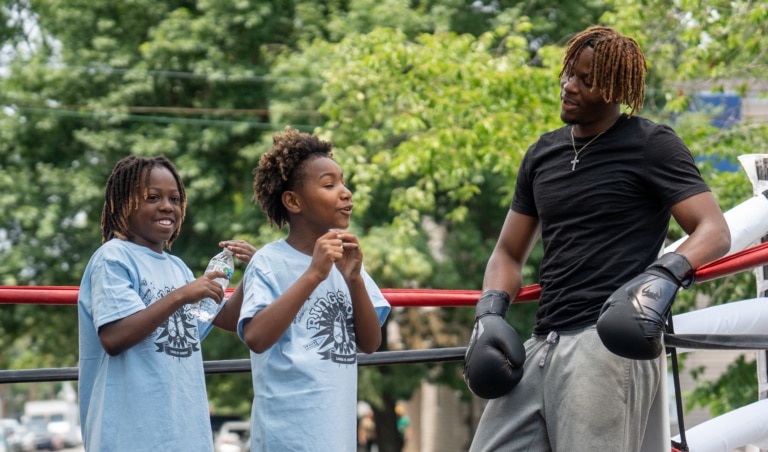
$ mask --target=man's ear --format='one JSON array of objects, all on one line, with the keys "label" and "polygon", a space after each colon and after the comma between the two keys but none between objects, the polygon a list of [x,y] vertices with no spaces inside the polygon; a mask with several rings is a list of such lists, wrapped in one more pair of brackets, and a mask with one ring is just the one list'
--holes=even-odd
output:
[{"label": "man's ear", "polygon": [[288,212],[292,214],[297,214],[301,212],[301,198],[296,192],[292,191],[284,191],[281,197],[282,202]]}]

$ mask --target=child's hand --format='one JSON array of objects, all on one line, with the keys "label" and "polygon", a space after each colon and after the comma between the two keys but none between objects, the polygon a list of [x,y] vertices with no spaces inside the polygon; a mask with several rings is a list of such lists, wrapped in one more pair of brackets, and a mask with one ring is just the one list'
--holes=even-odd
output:
[{"label": "child's hand", "polygon": [[247,265],[257,250],[255,247],[245,240],[236,239],[236,240],[219,241],[219,246],[227,249],[232,252],[235,257],[243,262]]},{"label": "child's hand", "polygon": [[343,252],[341,249],[341,240],[337,238],[337,233],[330,231],[317,239],[314,246],[310,268],[317,272],[322,280],[327,278],[334,262],[342,256]]},{"label": "child's hand", "polygon": [[363,254],[356,236],[345,230],[333,229],[316,240],[313,252],[312,266],[318,271],[323,279],[326,279],[331,269],[331,265],[335,264],[346,280],[360,274],[362,264]]},{"label": "child's hand", "polygon": [[185,304],[191,303],[195,303],[205,298],[210,298],[219,303],[223,300],[225,293],[224,288],[214,279],[218,278],[227,278],[226,274],[220,271],[215,271],[206,274],[183,286],[178,290],[183,292],[183,296],[185,300]]},{"label": "child's hand", "polygon": [[332,230],[337,233],[337,237],[342,240],[341,248],[342,252],[342,256],[337,260],[335,260],[335,264],[346,280],[351,277],[359,275],[362,267],[363,253],[360,247],[357,237],[353,234],[344,230]]}]

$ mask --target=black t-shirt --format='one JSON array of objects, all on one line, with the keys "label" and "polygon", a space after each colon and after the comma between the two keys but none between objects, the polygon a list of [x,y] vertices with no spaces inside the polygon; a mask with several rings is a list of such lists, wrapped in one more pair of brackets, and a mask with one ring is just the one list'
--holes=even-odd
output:
[{"label": "black t-shirt", "polygon": [[[534,332],[540,335],[549,331],[578,329],[595,323],[604,302],[618,287],[641,272],[656,259],[663,246],[671,215],[669,207],[695,194],[709,191],[687,147],[671,128],[640,117],[622,115],[616,123],[581,152],[576,168],[572,171],[574,152],[569,125],[543,135],[528,150],[521,163],[511,209],[521,214],[541,218],[544,253],[540,273],[541,293]],[[576,139],[576,148],[580,149],[594,137]]]}]

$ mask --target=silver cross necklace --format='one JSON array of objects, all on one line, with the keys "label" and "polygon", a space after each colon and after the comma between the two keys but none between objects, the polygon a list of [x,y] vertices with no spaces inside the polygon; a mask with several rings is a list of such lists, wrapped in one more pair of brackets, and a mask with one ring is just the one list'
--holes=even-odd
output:
[{"label": "silver cross necklace", "polygon": [[574,171],[577,163],[581,160],[578,159],[579,154],[593,142],[603,134],[605,130],[599,133],[586,144],[578,150],[576,149],[575,142],[574,134],[573,130],[574,126],[572,126],[570,132],[571,134],[573,150],[575,154],[574,158],[569,162],[572,163],[572,171]]}]

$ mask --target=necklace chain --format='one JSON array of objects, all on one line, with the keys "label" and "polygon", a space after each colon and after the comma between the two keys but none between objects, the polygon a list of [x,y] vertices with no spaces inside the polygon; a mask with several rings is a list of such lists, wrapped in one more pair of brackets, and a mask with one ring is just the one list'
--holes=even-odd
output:
[{"label": "necklace chain", "polygon": [[573,129],[574,127],[572,126],[570,131],[571,135],[573,150],[575,154],[574,158],[569,162],[572,163],[572,171],[574,171],[577,163],[581,160],[578,159],[579,154],[593,142],[603,134],[605,130],[598,134],[587,143],[578,150],[576,148],[575,143],[575,139]]}]

